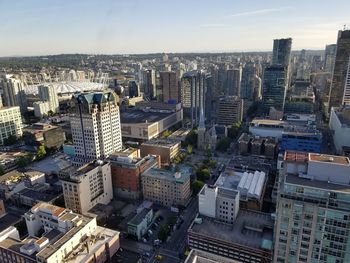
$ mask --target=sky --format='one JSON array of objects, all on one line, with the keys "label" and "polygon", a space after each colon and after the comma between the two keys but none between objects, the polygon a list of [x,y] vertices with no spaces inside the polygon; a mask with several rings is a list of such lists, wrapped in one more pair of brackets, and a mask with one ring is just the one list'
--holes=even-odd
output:
[{"label": "sky", "polygon": [[288,0],[133,0],[0,0],[0,56],[20,56],[45,55],[69,53],[104,54],[126,54],[172,52],[219,52],[264,51],[272,50],[273,39],[289,37],[293,38],[292,49],[324,49],[326,44],[336,43],[337,32],[346,25],[350,29],[350,0]]}]

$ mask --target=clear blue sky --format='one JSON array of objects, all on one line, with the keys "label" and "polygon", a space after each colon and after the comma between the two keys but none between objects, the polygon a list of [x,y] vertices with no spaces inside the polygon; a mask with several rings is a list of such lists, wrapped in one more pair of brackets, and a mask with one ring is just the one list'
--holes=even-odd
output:
[{"label": "clear blue sky", "polygon": [[336,43],[337,31],[346,23],[350,29],[350,0],[291,0],[287,1],[281,0],[137,0],[0,0],[0,37],[0,56],[23,55],[38,55],[68,53],[97,53],[116,54],[120,53],[187,52],[196,51],[200,52],[243,51],[263,51],[272,49],[272,38],[293,37],[293,50],[303,49],[323,49],[326,44]]}]

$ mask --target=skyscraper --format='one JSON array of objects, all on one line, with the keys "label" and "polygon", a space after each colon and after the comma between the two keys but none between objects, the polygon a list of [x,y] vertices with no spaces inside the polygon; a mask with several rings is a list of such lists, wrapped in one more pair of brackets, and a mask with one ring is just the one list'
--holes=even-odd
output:
[{"label": "skyscraper", "polygon": [[42,101],[46,101],[49,103],[49,107],[51,111],[55,113],[59,111],[59,104],[57,94],[57,92],[54,86],[52,85],[42,85],[38,86],[38,92],[39,96]]},{"label": "skyscraper", "polygon": [[345,85],[344,89],[343,98],[342,104],[350,105],[350,56],[349,59],[347,68],[347,72],[345,80]]},{"label": "skyscraper", "polygon": [[131,80],[130,82],[129,80],[128,87],[129,96],[130,98],[137,97],[141,94],[140,93],[139,86],[135,80]]},{"label": "skyscraper", "polygon": [[14,106],[18,106],[20,107],[20,111],[23,113],[27,111],[27,101],[23,83],[18,79],[11,75],[6,75],[2,81],[4,102],[4,105],[9,107]]},{"label": "skyscraper", "polygon": [[118,151],[122,149],[121,127],[120,120],[119,108],[117,104],[117,95],[112,91],[105,91],[103,92],[85,93],[74,96],[71,102],[72,104],[72,108],[70,116],[72,135],[77,162],[84,163],[93,160],[106,157],[115,151]]},{"label": "skyscraper", "polygon": [[330,91],[329,100],[329,112],[331,109],[331,107],[338,107],[342,105],[343,100],[346,78],[347,71],[350,54],[350,30],[344,30],[338,32],[338,37],[337,44],[336,55],[333,73]]},{"label": "skyscraper", "polygon": [[336,52],[337,45],[335,44],[329,44],[331,45],[326,45],[324,59],[324,71],[332,73],[333,72],[335,60]]},{"label": "skyscraper", "polygon": [[143,92],[145,96],[151,99],[154,99],[156,96],[156,80],[155,71],[151,69],[147,70],[142,71],[142,83],[141,87],[142,89],[141,91]]},{"label": "skyscraper", "polygon": [[227,70],[226,89],[226,95],[231,96],[240,96],[241,85],[242,73],[242,69],[240,66],[239,68],[231,69]]},{"label": "skyscraper", "polygon": [[14,106],[16,107],[7,107],[1,108],[0,106],[0,145],[3,145],[5,139],[12,135],[18,137],[22,136],[22,122],[20,110],[18,106]]},{"label": "skyscraper", "polygon": [[179,103],[179,83],[178,76],[176,72],[168,71],[164,71],[159,73],[160,75],[160,85],[161,101],[166,102],[170,100],[174,100]]},{"label": "skyscraper", "polygon": [[272,64],[278,64],[283,66],[288,67],[290,62],[291,56],[291,52],[292,40],[291,38],[287,38],[285,39],[275,39],[273,45],[273,51]]},{"label": "skyscraper", "polygon": [[202,96],[203,98],[205,77],[205,73],[199,70],[195,70],[188,72],[184,73],[181,82],[181,100],[185,114],[190,118],[192,127],[199,123],[200,111],[201,104],[203,101]]},{"label": "skyscraper", "polygon": [[274,262],[288,262],[292,263],[303,262],[350,262],[350,253],[349,249],[350,243],[349,233],[350,229],[349,221],[350,217],[350,189],[349,185],[350,177],[350,163],[348,157],[326,155],[322,154],[286,151],[284,156],[283,169],[280,175],[276,212],[274,239]]},{"label": "skyscraper", "polygon": [[230,126],[237,122],[238,122],[242,121],[243,113],[243,100],[236,96],[227,96],[223,97],[218,100],[217,113],[217,124]]},{"label": "skyscraper", "polygon": [[262,97],[265,112],[269,112],[268,111],[270,107],[274,107],[278,110],[283,110],[285,101],[287,86],[287,71],[285,66],[277,65],[266,66],[264,73]]},{"label": "skyscraper", "polygon": [[240,96],[242,99],[253,100],[254,90],[254,78],[256,74],[256,70],[257,71],[254,63],[253,62],[249,62],[247,63],[246,63],[242,71],[242,80],[241,85]]}]

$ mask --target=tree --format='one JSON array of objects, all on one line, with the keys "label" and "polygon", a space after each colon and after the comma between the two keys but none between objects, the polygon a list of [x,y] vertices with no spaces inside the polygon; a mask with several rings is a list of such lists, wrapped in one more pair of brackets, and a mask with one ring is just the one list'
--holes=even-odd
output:
[{"label": "tree", "polygon": [[200,168],[197,172],[196,175],[197,175],[197,179],[203,182],[207,181],[210,177],[210,173],[208,169],[205,168],[203,169]]},{"label": "tree", "polygon": [[18,137],[17,139],[16,135],[12,135],[8,136],[8,137],[4,139],[4,145],[7,146],[13,145],[17,143],[18,141]]},{"label": "tree", "polygon": [[0,176],[4,174],[5,174],[5,170],[4,166],[0,164]]},{"label": "tree", "polygon": [[210,160],[208,165],[210,166],[208,167],[215,168],[217,163],[215,160]]},{"label": "tree", "polygon": [[171,131],[167,130],[166,130],[162,133],[162,137],[164,138],[168,138],[172,133]]},{"label": "tree", "polygon": [[46,153],[45,147],[44,145],[40,145],[38,148],[37,153],[36,155],[38,159],[41,159],[45,157]]},{"label": "tree", "polygon": [[193,148],[191,144],[190,143],[187,147],[187,152],[188,154],[192,154],[193,150]]},{"label": "tree", "polygon": [[237,122],[233,124],[228,130],[228,137],[232,139],[234,139],[238,136],[241,125],[241,122]]},{"label": "tree", "polygon": [[163,225],[162,225],[159,230],[158,235],[158,239],[162,241],[163,242],[165,242],[170,232],[170,226],[167,224]]},{"label": "tree", "polygon": [[221,152],[225,152],[229,147],[231,142],[230,138],[226,137],[225,137],[219,141],[217,145],[216,149]]},{"label": "tree", "polygon": [[51,110],[49,110],[47,114],[49,117],[50,117],[54,116],[54,112]]},{"label": "tree", "polygon": [[195,180],[192,184],[192,186],[193,194],[197,195],[204,185],[204,182],[203,182],[199,180]]},{"label": "tree", "polygon": [[17,166],[20,168],[25,168],[30,162],[29,158],[25,156],[22,156],[18,158],[17,162]]},{"label": "tree", "polygon": [[197,147],[197,141],[198,135],[197,130],[194,129],[190,131],[187,135],[184,142],[184,146],[190,145],[189,144],[194,146]]}]

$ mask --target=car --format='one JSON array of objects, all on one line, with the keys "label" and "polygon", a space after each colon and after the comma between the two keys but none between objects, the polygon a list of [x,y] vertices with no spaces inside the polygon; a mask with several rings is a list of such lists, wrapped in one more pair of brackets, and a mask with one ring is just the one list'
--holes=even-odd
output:
[{"label": "car", "polygon": [[159,261],[162,260],[163,256],[162,256],[158,254],[158,255],[155,256],[155,259]]},{"label": "car", "polygon": [[150,253],[148,252],[144,252],[143,255],[147,257],[150,257]]}]

